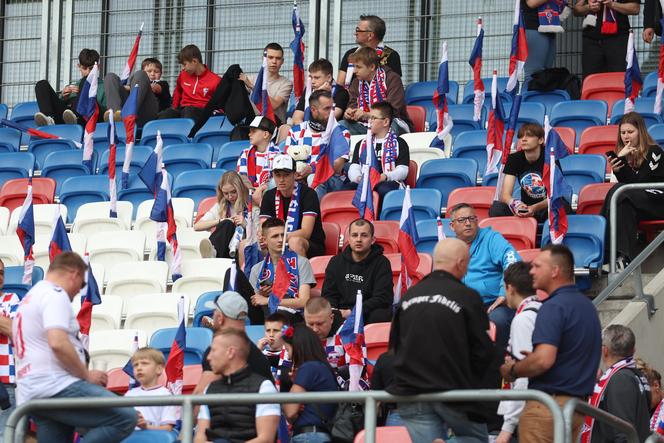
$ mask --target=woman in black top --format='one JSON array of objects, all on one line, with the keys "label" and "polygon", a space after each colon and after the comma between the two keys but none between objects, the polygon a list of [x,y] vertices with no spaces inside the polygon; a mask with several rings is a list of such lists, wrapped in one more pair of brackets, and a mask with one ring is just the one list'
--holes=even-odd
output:
[{"label": "woman in black top", "polygon": [[[610,251],[610,201],[614,193],[622,184],[633,183],[645,183],[664,182],[664,163],[663,150],[652,138],[648,132],[643,118],[635,111],[624,115],[620,121],[618,138],[616,150],[609,158],[609,164],[619,183],[610,190],[606,197],[601,214],[607,219],[607,227],[605,243],[606,252]],[[637,234],[638,222],[646,220],[659,220],[664,219],[664,189],[648,189],[642,190],[636,189],[623,192],[618,198],[617,207],[617,265],[620,271],[637,255]]]}]

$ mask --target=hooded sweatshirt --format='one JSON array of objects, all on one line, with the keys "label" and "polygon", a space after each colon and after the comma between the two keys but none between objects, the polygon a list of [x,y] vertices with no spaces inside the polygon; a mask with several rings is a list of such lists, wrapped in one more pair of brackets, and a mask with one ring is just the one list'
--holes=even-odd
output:
[{"label": "hooded sweatshirt", "polygon": [[343,309],[352,309],[355,304],[357,291],[362,289],[363,301],[363,312],[365,316],[374,309],[381,308],[388,308],[392,305],[393,293],[393,282],[390,262],[383,254],[383,247],[374,243],[367,258],[357,263],[353,260],[350,246],[346,247],[341,253],[333,257],[328,264],[322,289],[322,296],[326,298],[334,308]]},{"label": "hooded sweatshirt", "polygon": [[173,95],[172,106],[176,109],[182,107],[193,107],[204,108],[212,96],[221,79],[220,77],[205,66],[205,71],[199,76],[190,74],[185,71],[181,71],[177,79],[176,86]]}]

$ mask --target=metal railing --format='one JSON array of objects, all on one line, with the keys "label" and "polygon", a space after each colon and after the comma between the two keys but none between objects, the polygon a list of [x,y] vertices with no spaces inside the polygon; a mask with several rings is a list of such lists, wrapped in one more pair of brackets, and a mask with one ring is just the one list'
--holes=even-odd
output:
[{"label": "metal railing", "polygon": [[575,412],[593,417],[597,421],[601,421],[625,433],[627,438],[627,443],[639,443],[639,438],[635,429],[630,423],[615,416],[603,410],[593,407],[586,402],[579,399],[573,398],[568,401],[563,408],[563,414],[565,422],[565,438],[567,442],[572,442],[573,432],[573,416]]}]

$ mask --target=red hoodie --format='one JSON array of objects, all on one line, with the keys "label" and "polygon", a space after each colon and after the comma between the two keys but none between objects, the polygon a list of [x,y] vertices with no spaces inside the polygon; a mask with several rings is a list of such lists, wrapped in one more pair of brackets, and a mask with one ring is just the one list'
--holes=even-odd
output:
[{"label": "red hoodie", "polygon": [[173,108],[186,107],[197,107],[201,108],[205,107],[219,83],[221,78],[210,70],[205,65],[205,71],[199,76],[190,74],[183,70],[178,77],[174,91],[172,104]]}]

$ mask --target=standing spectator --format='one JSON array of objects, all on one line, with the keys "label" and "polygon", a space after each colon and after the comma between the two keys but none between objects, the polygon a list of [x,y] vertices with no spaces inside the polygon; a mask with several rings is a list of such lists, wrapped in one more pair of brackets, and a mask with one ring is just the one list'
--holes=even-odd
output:
[{"label": "standing spectator", "polygon": [[[116,397],[104,388],[107,380],[106,372],[86,369],[86,352],[78,337],[79,327],[71,306],[71,301],[84,288],[87,266],[77,253],[65,252],[55,257],[51,263],[45,279],[39,282],[27,293],[19,307],[16,316],[21,319],[12,323],[12,331],[16,347],[17,405],[20,405],[33,399],[57,399],[91,397]],[[137,422],[137,413],[132,407],[124,408],[92,409],[63,409],[43,410],[33,415],[37,426],[37,439],[44,442],[69,443],[73,440],[75,428],[85,428],[89,430],[84,437],[87,443],[120,442],[132,432]]]},{"label": "standing spectator", "polygon": [[[15,397],[16,375],[14,359],[14,346],[11,340],[12,336],[12,321],[15,317],[19,304],[20,299],[17,294],[13,293],[3,292],[5,269],[4,263],[0,258],[0,363],[0,384],[0,407],[3,409],[0,413],[0,439],[2,439],[6,422],[9,416],[15,408]],[[6,402],[1,401],[3,397],[6,397]],[[2,390],[6,391],[4,396]]]},{"label": "standing spectator", "polygon": [[[574,283],[574,259],[570,250],[564,245],[546,245],[532,263],[533,287],[547,292],[549,296],[540,307],[532,337],[533,352],[520,361],[509,360],[499,368],[504,379],[510,382],[525,376],[529,379],[529,389],[537,389],[553,396],[556,402],[562,407],[572,398],[586,399],[592,394],[600,358],[601,340],[601,328],[597,312],[591,301],[577,289]],[[535,401],[527,401],[519,420],[519,436],[522,441],[535,442],[553,442],[553,420],[547,407]],[[583,421],[583,415],[575,414],[573,421],[573,441],[577,441]]]},{"label": "standing spectator", "polygon": [[[349,101],[349,96],[348,92],[343,86],[336,83],[333,77],[333,67],[331,62],[326,59],[321,58],[311,63],[308,68],[311,85],[312,93],[318,90],[325,90],[331,92],[333,101],[335,106],[335,119],[341,120]],[[304,121],[305,113],[305,109],[307,106],[305,94],[303,93],[297,105],[292,118],[294,124],[298,124]]]},{"label": "standing spectator", "polygon": [[[386,32],[386,26],[384,21],[379,17],[372,15],[361,15],[360,20],[354,31],[356,41],[358,47],[349,49],[343,56],[339,68],[337,80],[341,85],[345,84],[348,70],[349,58],[360,48],[367,47],[376,50],[380,59],[380,66],[387,66],[398,75],[402,75],[400,56],[395,50],[383,44],[383,39]],[[348,84],[354,79],[351,78]]]},{"label": "standing spectator", "polygon": [[[371,378],[371,384],[372,390],[384,390],[391,385],[394,378],[394,365],[395,355],[391,340],[388,345],[388,350],[379,356],[374,367]],[[399,414],[396,403],[385,403],[381,402],[378,409],[379,419],[379,425],[384,426],[405,426]]]},{"label": "standing spectator", "polygon": [[584,78],[591,74],[607,72],[624,72],[626,68],[626,56],[628,37],[630,29],[629,15],[638,15],[640,10],[640,0],[577,0],[574,9],[574,14],[585,18],[583,22],[582,59],[582,72]]},{"label": "standing spectator", "polygon": [[[636,428],[639,441],[645,441],[650,434],[649,423],[650,389],[647,379],[641,371],[637,369],[634,357],[635,345],[635,337],[631,329],[622,325],[613,324],[608,326],[602,333],[602,363],[606,370],[597,383],[589,402],[591,406],[598,408],[626,421]],[[610,425],[586,416],[583,434],[590,437],[589,442],[594,443],[628,441],[625,433]]]},{"label": "standing spectator", "polygon": [[[601,213],[607,219],[607,227],[605,244],[607,249],[607,258],[610,241],[610,202],[614,193],[621,184],[659,182],[664,181],[664,159],[662,155],[663,151],[648,133],[644,120],[638,113],[632,112],[626,114],[621,118],[615,156],[610,158],[609,164],[619,183],[610,190],[606,197]],[[643,220],[656,220],[664,218],[664,191],[660,189],[648,189],[646,190],[629,190],[625,192],[618,198],[617,207],[618,232],[617,243],[617,270],[623,270],[638,253],[638,244],[637,239],[638,223]]]},{"label": "standing spectator", "polygon": [[[387,390],[393,395],[411,395],[460,389],[475,389],[480,387],[480,382],[494,354],[493,346],[487,333],[489,322],[479,293],[461,283],[461,278],[466,274],[469,258],[467,246],[459,239],[444,239],[438,243],[434,251],[434,271],[407,291],[396,311],[391,333],[395,351],[394,380]],[[472,403],[455,403],[451,405],[443,403],[419,402],[398,403],[399,412],[414,443],[429,442],[435,439],[448,439],[445,430],[446,426],[452,429],[458,441],[485,443],[488,439],[486,423],[475,413],[476,406]]]},{"label": "standing spectator", "polygon": [[662,15],[662,6],[659,0],[645,0],[644,4],[643,25],[644,30],[642,35],[644,42],[651,44],[655,35],[662,36],[662,27],[661,23]]}]

